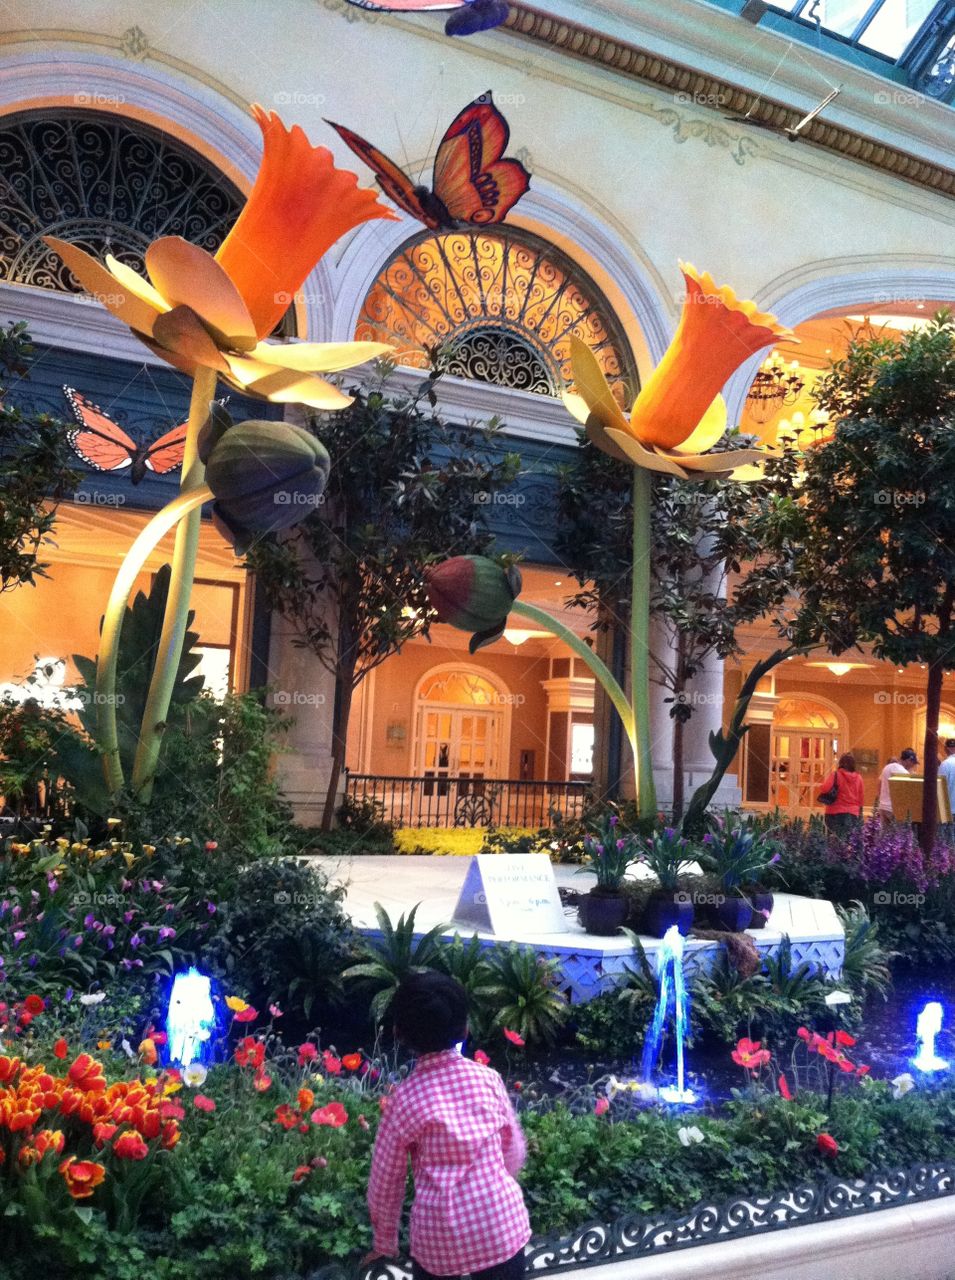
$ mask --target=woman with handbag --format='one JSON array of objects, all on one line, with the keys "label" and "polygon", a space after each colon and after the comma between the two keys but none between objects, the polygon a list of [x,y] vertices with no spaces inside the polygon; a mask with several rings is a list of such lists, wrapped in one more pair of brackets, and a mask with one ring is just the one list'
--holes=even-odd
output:
[{"label": "woman with handbag", "polygon": [[863,779],[856,769],[854,757],[847,753],[839,757],[837,769],[827,777],[817,798],[819,803],[825,804],[825,826],[831,834],[844,838],[861,822],[864,794]]}]

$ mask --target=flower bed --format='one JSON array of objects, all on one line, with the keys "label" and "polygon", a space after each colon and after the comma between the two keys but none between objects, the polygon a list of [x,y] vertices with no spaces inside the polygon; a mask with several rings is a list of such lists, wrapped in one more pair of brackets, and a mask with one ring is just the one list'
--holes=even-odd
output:
[{"label": "flower bed", "polygon": [[[93,1053],[61,1036],[38,996],[6,1012],[0,1068],[0,1206],[8,1243],[5,1278],[24,1280],[42,1264],[47,1273],[129,1280],[146,1266],[160,1280],[180,1280],[302,1275],[330,1261],[353,1262],[369,1244],[364,1194],[376,1122],[405,1066],[382,1053],[339,1055],[312,1039],[284,1048],[277,1034],[279,1010],[260,1032],[256,1011],[238,997],[228,1001],[233,1018],[226,1063],[177,1071],[156,1064],[164,1039],[158,1031],[127,1053]],[[817,1037],[808,1029],[784,1074],[763,1044],[743,1041],[733,1051],[745,1086],[718,1112],[683,1113],[645,1106],[639,1092],[607,1077],[550,1095],[523,1083],[520,1037],[510,1036],[499,1060],[528,1137],[529,1159],[521,1179],[538,1235],[574,1235],[585,1221],[685,1212],[698,1202],[752,1196],[807,1182],[866,1177],[883,1168],[951,1158],[955,1150],[955,1087],[909,1088],[907,1081],[875,1082],[848,1060],[852,1037]],[[831,1106],[825,1098],[829,1072],[835,1072]]]}]

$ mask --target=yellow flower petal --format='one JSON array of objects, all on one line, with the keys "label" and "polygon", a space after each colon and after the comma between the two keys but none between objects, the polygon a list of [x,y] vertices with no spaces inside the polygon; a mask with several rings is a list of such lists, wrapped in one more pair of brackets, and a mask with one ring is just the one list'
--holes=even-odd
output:
[{"label": "yellow flower petal", "polygon": [[351,368],[367,361],[384,356],[395,350],[390,344],[370,342],[330,343],[260,343],[248,353],[249,359],[258,360],[270,366],[307,373],[335,372]]},{"label": "yellow flower petal", "polygon": [[128,290],[159,313],[165,313],[171,309],[171,304],[164,299],[154,286],[126,264],[118,260],[111,254],[106,255],[106,265],[112,275]]},{"label": "yellow flower petal", "polygon": [[612,426],[616,429],[627,430],[627,421],[614,397],[610,386],[591,349],[577,335],[572,335],[570,341],[572,366],[577,392],[587,405],[589,411],[606,427]]},{"label": "yellow flower petal", "polygon": [[647,449],[636,439],[627,432],[613,428],[608,428],[606,434],[613,441],[632,463],[650,470],[679,477],[683,479],[691,479],[690,473],[683,468],[689,465],[690,460],[660,453]]},{"label": "yellow flower petal", "polygon": [[183,306],[190,308],[212,334],[218,345],[242,351],[251,350],[257,341],[253,320],[241,295],[221,265],[206,251],[178,236],[165,236],[151,243],[145,254],[145,264],[151,280],[160,294],[174,307]]},{"label": "yellow flower petal", "polygon": [[710,405],[699,424],[686,440],[674,447],[673,452],[680,455],[704,454],[717,443],[725,433],[727,421],[726,405],[722,395],[718,395]]},{"label": "yellow flower petal", "polygon": [[[234,380],[239,387],[250,393],[278,403],[290,402],[305,404],[319,409],[334,410],[345,408],[352,403],[352,399],[324,380],[316,376],[262,365],[261,362],[228,357]],[[254,375],[250,381],[246,380],[250,375]]]},{"label": "yellow flower petal", "polygon": [[751,448],[689,456],[680,456],[679,460],[688,470],[707,473],[727,473],[739,467],[758,463],[767,457],[767,450]]},{"label": "yellow flower petal", "polygon": [[44,237],[44,242],[58,254],[86,291],[118,318],[133,329],[147,335],[152,333],[153,325],[158,313],[156,309],[131,292],[125,289],[113,275],[90,255],[76,246],[55,237]]},{"label": "yellow flower petal", "polygon": [[565,406],[574,418],[582,424],[586,424],[588,418],[590,413],[587,403],[582,396],[565,390],[562,394],[562,400]]}]

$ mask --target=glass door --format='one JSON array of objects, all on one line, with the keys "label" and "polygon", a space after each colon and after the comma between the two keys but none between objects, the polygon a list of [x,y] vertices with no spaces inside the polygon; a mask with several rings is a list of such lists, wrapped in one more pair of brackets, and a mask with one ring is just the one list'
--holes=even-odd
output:
[{"label": "glass door", "polygon": [[824,781],[833,768],[839,744],[830,731],[824,730],[774,729],[772,746],[770,803],[790,816],[806,818],[822,811],[815,800]]}]

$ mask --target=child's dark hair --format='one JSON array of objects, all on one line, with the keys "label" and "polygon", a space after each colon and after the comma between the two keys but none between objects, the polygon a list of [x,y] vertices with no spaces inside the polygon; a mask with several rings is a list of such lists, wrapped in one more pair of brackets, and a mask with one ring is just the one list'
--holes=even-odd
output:
[{"label": "child's dark hair", "polygon": [[466,1034],[468,1013],[467,993],[461,983],[449,976],[432,970],[411,974],[401,982],[392,1001],[390,1010],[396,1036],[417,1054],[445,1051],[463,1040]]}]

